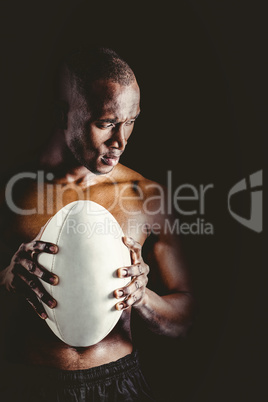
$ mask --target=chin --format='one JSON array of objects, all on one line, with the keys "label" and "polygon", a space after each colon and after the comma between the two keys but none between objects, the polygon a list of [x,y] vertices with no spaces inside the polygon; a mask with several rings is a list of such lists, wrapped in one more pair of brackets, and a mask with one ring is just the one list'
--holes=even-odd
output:
[{"label": "chin", "polygon": [[96,171],[96,174],[100,174],[99,175],[103,174],[107,174],[113,171],[114,167],[106,166],[103,167],[103,168]]},{"label": "chin", "polygon": [[114,166],[111,166],[113,167],[107,165],[101,164],[101,166],[94,166],[94,167],[86,163],[82,164],[91,172],[96,175],[102,175],[110,173],[114,168]]}]

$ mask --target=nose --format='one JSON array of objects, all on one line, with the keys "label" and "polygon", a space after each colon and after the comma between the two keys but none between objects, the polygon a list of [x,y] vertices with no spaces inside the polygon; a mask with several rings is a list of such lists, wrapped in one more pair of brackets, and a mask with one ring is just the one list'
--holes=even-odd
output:
[{"label": "nose", "polygon": [[126,139],[124,126],[120,124],[119,124],[115,126],[113,130],[112,137],[110,138],[109,145],[110,146],[114,148],[116,148],[122,151],[124,150],[127,143],[127,139]]}]

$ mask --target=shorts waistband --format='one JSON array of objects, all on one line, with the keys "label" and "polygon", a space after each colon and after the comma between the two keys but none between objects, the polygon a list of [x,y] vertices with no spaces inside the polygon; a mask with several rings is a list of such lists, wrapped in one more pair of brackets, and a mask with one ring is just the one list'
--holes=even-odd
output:
[{"label": "shorts waistband", "polygon": [[139,362],[138,351],[134,350],[131,354],[125,356],[115,361],[105,364],[87,369],[79,370],[61,370],[53,368],[45,367],[40,368],[42,376],[51,382],[63,383],[67,382],[76,383],[83,383],[86,381],[87,383],[99,381],[103,379],[110,379],[133,370],[137,370],[140,366],[139,367]]}]

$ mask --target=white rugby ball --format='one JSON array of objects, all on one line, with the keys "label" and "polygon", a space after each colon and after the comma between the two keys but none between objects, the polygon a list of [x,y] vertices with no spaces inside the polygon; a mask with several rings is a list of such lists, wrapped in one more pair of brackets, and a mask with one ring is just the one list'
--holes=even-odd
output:
[{"label": "white rugby ball", "polygon": [[48,316],[46,322],[54,333],[63,341],[70,346],[85,347],[93,345],[101,341],[114,327],[123,312],[116,310],[115,305],[118,301],[113,294],[114,290],[124,286],[129,282],[129,278],[117,278],[117,269],[131,264],[129,249],[123,243],[122,238],[124,234],[119,224],[110,212],[95,202],[80,200],[69,204],[56,213],[48,222],[39,240],[50,242],[58,245],[59,249],[58,254],[39,253],[38,262],[47,269],[59,276],[59,284],[55,286],[50,285],[43,281],[44,288],[57,300],[57,306],[52,310],[43,303]]}]

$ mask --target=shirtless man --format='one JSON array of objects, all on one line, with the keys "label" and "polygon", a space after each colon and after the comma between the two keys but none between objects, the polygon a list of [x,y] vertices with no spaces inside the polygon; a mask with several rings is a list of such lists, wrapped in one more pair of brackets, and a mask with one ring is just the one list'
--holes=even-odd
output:
[{"label": "shirtless man", "polygon": [[[15,360],[37,370],[41,367],[52,368],[54,377],[66,375],[68,385],[62,394],[62,401],[111,400],[153,400],[137,364],[137,357],[133,347],[130,326],[131,309],[135,310],[146,327],[158,334],[175,337],[185,334],[190,325],[193,305],[188,275],[182,258],[177,236],[167,230],[166,220],[172,225],[172,216],[166,208],[164,190],[138,173],[120,164],[119,159],[124,151],[140,111],[140,91],[133,71],[117,54],[108,49],[99,49],[89,52],[83,51],[69,57],[61,70],[59,127],[55,131],[47,146],[39,156],[37,170],[42,173],[46,183],[27,177],[19,179],[12,189],[12,202],[22,211],[35,211],[27,214],[14,213],[7,204],[1,231],[6,250],[10,250],[11,264],[2,268],[1,283],[3,287],[25,297],[25,305],[20,303],[20,316],[24,325],[15,322],[19,329],[13,329],[16,339],[10,338]],[[118,277],[130,277],[130,284],[122,289],[115,289],[114,294],[116,309],[123,310],[120,320],[113,330],[98,344],[85,348],[70,347],[57,338],[45,323],[46,314],[39,298],[51,308],[56,308],[57,302],[43,289],[42,280],[57,286],[60,279],[36,263],[35,252],[58,253],[57,246],[38,240],[38,234],[49,218],[65,205],[78,199],[89,199],[105,207],[118,221],[126,236],[122,240],[130,250],[132,263],[131,267],[118,267]],[[97,398],[95,387],[99,385],[99,374],[104,364],[109,372],[104,380],[106,399]],[[84,373],[81,386],[74,397],[66,396],[77,373]],[[50,394],[43,399],[40,394],[35,394],[35,400],[58,401],[60,397]],[[114,372],[121,374],[113,380],[117,382],[116,395],[110,379]],[[161,295],[153,291],[160,282],[162,291]],[[49,389],[49,381],[44,381],[45,385],[37,390]],[[95,377],[95,385],[86,384],[90,372],[90,382]],[[122,378],[126,381],[125,394],[122,389]],[[132,378],[134,365],[136,378]],[[123,295],[124,301],[117,301]],[[28,307],[28,302],[34,309]]]}]

